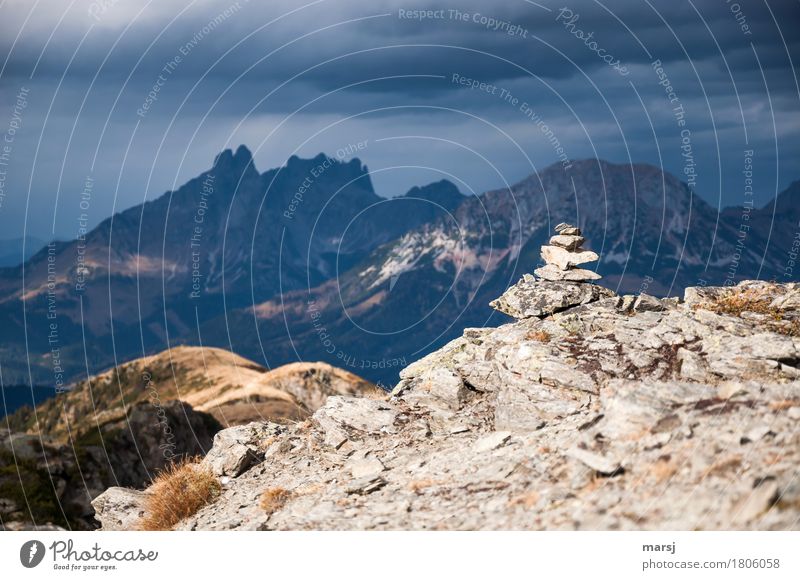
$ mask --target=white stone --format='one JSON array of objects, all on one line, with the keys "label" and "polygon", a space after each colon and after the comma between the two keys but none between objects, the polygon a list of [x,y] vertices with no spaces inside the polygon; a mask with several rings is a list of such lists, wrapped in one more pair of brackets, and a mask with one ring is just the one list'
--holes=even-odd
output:
[{"label": "white stone", "polygon": [[562,270],[553,264],[549,264],[535,270],[534,273],[539,277],[548,281],[569,281],[578,282],[593,281],[601,279],[600,275],[593,271],[579,268],[572,268],[568,270]]},{"label": "white stone", "polygon": [[504,445],[510,439],[511,433],[507,431],[498,431],[485,436],[477,440],[473,447],[474,451],[481,453],[491,451]]},{"label": "white stone", "polygon": [[612,458],[605,456],[583,449],[577,447],[573,447],[566,452],[568,456],[583,463],[592,469],[604,475],[610,475],[619,471],[621,467],[620,463]]},{"label": "white stone", "polygon": [[571,267],[586,263],[597,261],[600,257],[595,252],[588,250],[584,250],[576,252],[570,252],[561,247],[545,245],[541,247],[542,258],[549,264],[557,265],[561,270],[566,270]]}]

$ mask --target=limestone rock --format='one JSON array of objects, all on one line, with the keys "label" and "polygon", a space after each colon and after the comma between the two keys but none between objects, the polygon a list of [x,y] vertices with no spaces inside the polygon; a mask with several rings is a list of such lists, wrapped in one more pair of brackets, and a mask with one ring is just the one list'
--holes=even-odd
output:
[{"label": "limestone rock", "polygon": [[580,229],[569,224],[565,223],[560,223],[553,229],[560,235],[571,235],[580,236],[582,233]]},{"label": "limestone rock", "polygon": [[599,257],[595,252],[588,250],[583,250],[575,252],[571,252],[561,247],[546,245],[541,247],[542,256],[547,263],[554,265],[563,270],[586,263],[597,261]]},{"label": "limestone rock", "polygon": [[601,298],[614,296],[614,292],[598,286],[573,282],[561,282],[537,281],[530,275],[526,275],[519,282],[510,288],[498,299],[490,303],[493,308],[517,319],[523,319],[533,317],[543,317],[566,309],[570,307],[595,301]]},{"label": "limestone rock", "polygon": [[212,448],[203,460],[203,464],[209,467],[214,475],[236,477],[264,459],[266,449],[276,436],[285,431],[285,427],[276,424],[252,422],[246,425],[238,426],[222,430],[215,435]]},{"label": "limestone rock", "polygon": [[349,469],[351,474],[354,479],[359,479],[367,477],[376,477],[385,470],[384,464],[375,456],[367,452],[356,452],[353,457],[349,458],[346,464],[347,469]]},{"label": "limestone rock", "polygon": [[734,521],[739,524],[745,524],[752,521],[772,507],[774,503],[778,501],[779,497],[779,487],[777,481],[773,478],[765,478],[757,481],[752,490],[745,494],[734,508]]},{"label": "limestone rock", "polygon": [[103,531],[126,530],[134,530],[145,514],[144,505],[146,496],[144,492],[126,488],[116,487],[111,487],[96,498],[91,503],[95,510],[95,517],[100,523]]},{"label": "limestone rock", "polygon": [[379,400],[335,396],[328,398],[326,404],[313,415],[312,419],[323,430],[325,443],[335,448],[340,447],[345,441],[354,439],[358,440],[367,435],[377,435],[394,432],[395,428],[394,423],[397,416],[397,411],[387,404]]},{"label": "limestone rock", "polygon": [[348,494],[366,495],[376,491],[385,486],[387,482],[385,479],[379,476],[367,476],[352,481],[346,486],[345,491]]},{"label": "limestone rock", "polygon": [[430,406],[436,406],[444,409],[455,410],[461,407],[471,395],[462,378],[457,374],[442,368],[434,368],[423,372],[415,377],[413,383],[402,383],[392,392],[395,396],[413,386],[409,393],[404,399],[410,403],[417,401],[423,402]]},{"label": "limestone rock", "polygon": [[489,452],[504,445],[511,437],[511,432],[499,431],[485,436],[478,440],[473,447],[474,451],[480,453]]},{"label": "limestone rock", "polygon": [[611,458],[578,447],[574,447],[567,451],[568,456],[585,464],[592,469],[603,475],[613,475],[617,473],[621,470],[621,466],[619,462]]},{"label": "limestone rock", "polygon": [[640,294],[635,300],[633,304],[633,310],[642,312],[651,311],[659,311],[664,310],[664,306],[660,300],[652,296],[645,294]]},{"label": "limestone rock", "polygon": [[571,251],[578,249],[585,242],[585,238],[579,235],[559,235],[561,234],[550,237],[549,244],[553,246],[557,246],[565,249]]},{"label": "limestone rock", "polygon": [[537,276],[547,281],[563,281],[586,282],[602,279],[600,275],[590,270],[576,268],[572,268],[568,270],[561,270],[556,265],[548,264],[542,267],[537,268],[534,272]]}]

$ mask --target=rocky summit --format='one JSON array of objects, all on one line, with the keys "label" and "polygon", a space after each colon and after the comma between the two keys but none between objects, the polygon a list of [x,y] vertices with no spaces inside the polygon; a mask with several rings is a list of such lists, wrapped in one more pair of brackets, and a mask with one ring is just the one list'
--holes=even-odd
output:
[{"label": "rocky summit", "polygon": [[[333,395],[307,420],[287,426],[261,422],[220,431],[204,464],[223,485],[218,498],[175,526],[184,530],[439,529],[772,529],[797,529],[800,509],[800,285],[747,281],[730,288],[688,288],[682,299],[658,299],[644,294],[623,296],[587,282],[539,280],[528,275],[493,304],[517,320],[496,328],[470,328],[448,345],[403,369],[400,382],[384,400]],[[93,502],[103,529],[137,529],[148,494],[113,487]],[[550,245],[574,253],[581,243],[556,237],[581,235],[577,228],[561,227]]]}]

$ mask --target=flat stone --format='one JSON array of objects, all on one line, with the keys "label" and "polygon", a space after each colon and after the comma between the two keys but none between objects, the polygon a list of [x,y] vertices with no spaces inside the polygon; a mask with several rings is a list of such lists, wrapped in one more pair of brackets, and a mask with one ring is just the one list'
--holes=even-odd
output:
[{"label": "flat stone", "polygon": [[764,437],[771,433],[771,429],[769,425],[759,425],[752,428],[746,433],[744,437],[744,441],[749,442],[756,442],[760,440]]},{"label": "flat stone", "polygon": [[585,242],[585,238],[579,235],[559,235],[561,234],[550,237],[549,243],[551,245],[561,247],[572,252],[577,249]]},{"label": "flat stone", "polygon": [[547,360],[541,365],[540,372],[540,379],[542,383],[547,385],[571,389],[576,389],[587,393],[594,394],[598,394],[598,387],[595,381],[587,374],[576,369],[571,365],[558,360]]},{"label": "flat stone", "polygon": [[498,392],[495,407],[495,428],[518,433],[531,433],[540,429],[550,421],[557,421],[561,418],[575,414],[591,401],[591,395],[578,390],[548,386],[540,383],[523,388],[507,386]]},{"label": "flat stone", "polygon": [[617,461],[609,457],[605,456],[583,449],[577,447],[573,447],[566,452],[568,456],[581,462],[600,474],[607,475],[612,475],[618,473],[621,468],[621,464]]},{"label": "flat stone", "polygon": [[554,229],[558,235],[571,235],[580,236],[582,233],[580,229],[570,224],[564,223],[559,223]]},{"label": "flat stone", "polygon": [[147,495],[145,492],[119,487],[111,487],[94,499],[91,503],[95,510],[95,519],[100,522],[102,531],[136,530],[140,520],[144,517],[145,511],[144,506]]},{"label": "flat stone", "polygon": [[399,396],[409,403],[421,404],[427,407],[449,410],[457,410],[471,397],[471,393],[459,375],[447,369],[437,368],[424,371],[413,380],[413,389],[408,390],[405,394],[399,392]]},{"label": "flat stone", "polygon": [[350,482],[345,488],[345,493],[350,494],[367,495],[381,488],[387,484],[387,481],[383,478],[379,476],[369,476],[357,479]]},{"label": "flat stone", "polygon": [[571,252],[556,246],[545,245],[541,247],[541,253],[544,260],[549,264],[555,265],[562,270],[566,270],[574,266],[597,261],[600,257],[595,252],[588,250],[584,250],[576,252]]},{"label": "flat stone", "polygon": [[473,450],[480,453],[491,451],[504,445],[510,439],[511,433],[507,431],[502,431],[498,432],[495,432],[485,436],[476,441],[473,446]]},{"label": "flat stone", "polygon": [[677,410],[684,409],[704,400],[712,400],[716,395],[716,387],[706,384],[671,381],[666,382],[613,379],[600,392],[601,408],[604,418],[597,426],[606,438],[618,440],[637,437],[654,429],[664,432],[672,425],[682,422],[679,415],[672,417]]},{"label": "flat stone", "polygon": [[702,356],[697,353],[684,348],[677,349],[677,356],[680,363],[680,376],[684,378],[692,380],[703,381],[707,376],[708,368]]},{"label": "flat stone", "polygon": [[209,467],[215,476],[224,476],[237,477],[263,460],[266,449],[271,439],[283,432],[285,428],[279,425],[266,422],[253,422],[249,424],[237,426],[219,431],[214,437],[214,442],[211,449],[203,460],[203,464]]},{"label": "flat stone", "polygon": [[576,268],[572,268],[568,270],[562,270],[553,264],[549,264],[535,270],[534,273],[539,277],[548,281],[565,281],[582,282],[598,280],[602,278],[599,274],[590,270]]},{"label": "flat stone", "polygon": [[660,311],[665,310],[665,306],[659,299],[647,294],[640,294],[636,299],[633,305],[633,310],[638,312],[655,311]]},{"label": "flat stone", "polygon": [[385,402],[372,399],[337,396],[333,396],[328,398],[324,406],[317,411],[312,417],[313,421],[320,427],[324,434],[324,442],[334,448],[341,447],[346,440],[351,440],[353,435],[357,438],[362,434],[393,433],[397,431],[393,425],[398,412]]},{"label": "flat stone", "polygon": [[748,393],[748,389],[747,386],[735,381],[729,381],[720,384],[718,388],[718,397],[722,399],[729,399],[740,395],[744,395]]},{"label": "flat stone", "polygon": [[535,317],[544,317],[571,307],[592,302],[602,298],[615,296],[614,292],[605,288],[595,285],[568,281],[559,282],[551,281],[536,281],[532,275],[526,274],[518,283],[511,287],[499,298],[490,303],[491,307],[512,317],[520,319]]},{"label": "flat stone", "polygon": [[346,462],[346,466],[354,479],[359,479],[367,477],[376,477],[385,470],[385,466],[378,458],[371,455],[366,455],[359,453],[352,457]]}]

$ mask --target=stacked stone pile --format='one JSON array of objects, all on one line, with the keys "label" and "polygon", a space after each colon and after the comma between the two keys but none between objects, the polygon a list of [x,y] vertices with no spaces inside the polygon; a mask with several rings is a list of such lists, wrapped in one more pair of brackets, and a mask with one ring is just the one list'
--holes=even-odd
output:
[{"label": "stacked stone pile", "polygon": [[580,265],[597,261],[600,257],[594,252],[580,248],[585,241],[579,228],[565,223],[559,223],[555,229],[556,235],[551,237],[549,245],[542,246],[541,253],[546,265],[535,270],[536,277],[526,273],[519,282],[511,287],[500,297],[489,304],[492,308],[519,320],[532,316],[545,317],[572,307],[601,299],[617,296],[613,291],[588,282],[599,280],[601,276],[593,271],[576,267]]},{"label": "stacked stone pile", "polygon": [[556,234],[550,238],[549,245],[542,246],[541,252],[546,265],[535,270],[535,274],[540,278],[550,281],[561,281],[586,282],[601,279],[600,275],[590,270],[576,267],[580,265],[597,261],[599,257],[596,253],[589,250],[582,250],[581,246],[585,241],[580,229],[569,224],[561,223],[555,227]]}]

